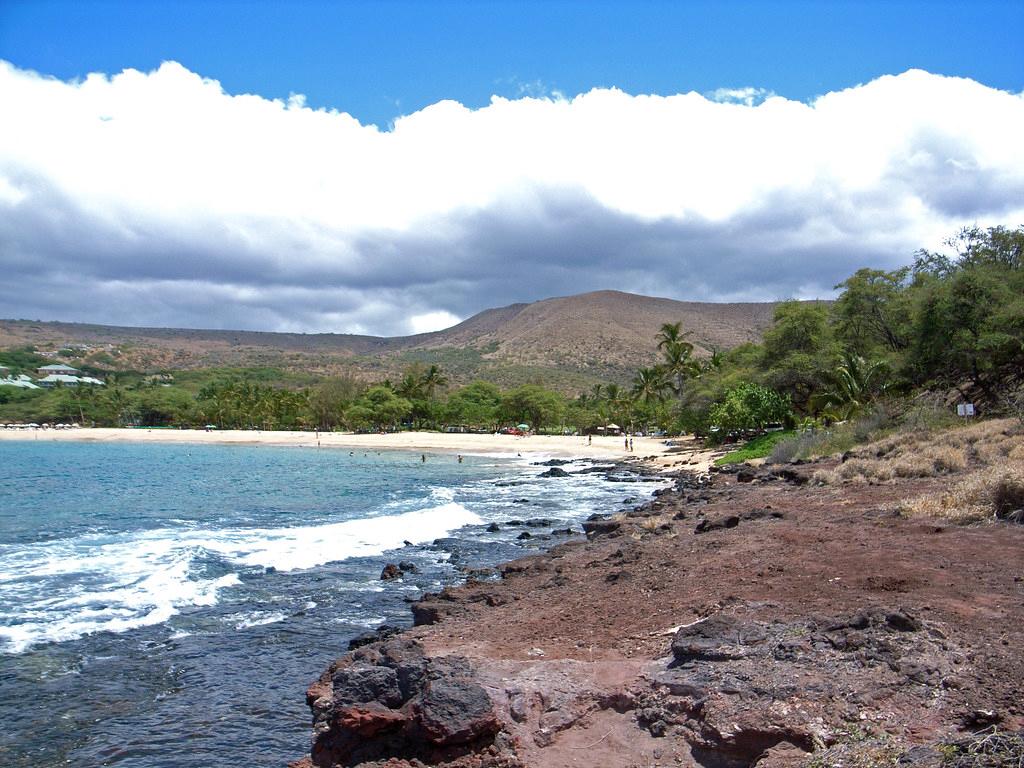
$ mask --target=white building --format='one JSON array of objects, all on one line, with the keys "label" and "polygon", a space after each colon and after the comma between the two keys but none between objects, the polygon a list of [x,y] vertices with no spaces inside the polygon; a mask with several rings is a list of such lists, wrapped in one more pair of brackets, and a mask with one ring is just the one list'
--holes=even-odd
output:
[{"label": "white building", "polygon": [[100,386],[105,386],[104,382],[93,377],[57,374],[51,374],[37,381],[37,385],[48,388],[60,384],[67,386],[77,386],[81,385]]}]

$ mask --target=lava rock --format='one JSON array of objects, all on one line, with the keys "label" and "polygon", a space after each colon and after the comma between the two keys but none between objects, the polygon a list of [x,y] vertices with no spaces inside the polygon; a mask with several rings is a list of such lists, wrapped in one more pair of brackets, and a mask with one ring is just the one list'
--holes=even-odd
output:
[{"label": "lava rock", "polygon": [[396,671],[388,667],[372,666],[350,666],[338,670],[332,677],[333,698],[338,705],[363,704],[374,702],[390,707],[400,706],[403,700]]},{"label": "lava rock", "polygon": [[621,527],[621,522],[607,519],[602,519],[598,520],[588,520],[583,522],[582,526],[584,530],[588,535],[593,537],[607,535],[617,532]]},{"label": "lava rock", "polygon": [[737,515],[726,515],[718,518],[706,518],[700,521],[695,528],[695,533],[699,534],[715,530],[733,528],[739,525],[741,518]]},{"label": "lava rock", "polygon": [[671,650],[677,663],[683,663],[691,661],[724,661],[740,659],[759,651],[767,638],[767,634],[759,624],[742,620],[730,615],[717,614],[690,626],[680,628],[676,633],[671,644]]},{"label": "lava rock", "polygon": [[402,571],[399,566],[393,563],[389,563],[384,566],[380,576],[380,580],[393,580],[402,576]]},{"label": "lava rock", "polygon": [[557,467],[552,467],[547,471],[540,474],[539,477],[551,478],[556,477],[567,477],[570,473],[567,472],[559,467],[555,466]]},{"label": "lava rock", "polygon": [[887,614],[885,618],[887,625],[894,630],[902,632],[914,632],[922,630],[922,625],[919,620],[902,611],[894,611]]},{"label": "lava rock", "polygon": [[465,744],[497,732],[500,726],[491,701],[483,687],[469,678],[444,678],[429,682],[418,706],[417,721],[426,738],[439,745]]},{"label": "lava rock", "polygon": [[384,640],[399,634],[403,631],[402,628],[389,625],[382,625],[375,630],[361,634],[349,641],[348,648],[350,651],[379,641]]},{"label": "lava rock", "polygon": [[364,739],[373,738],[402,727],[409,718],[402,712],[372,702],[364,704],[336,708],[334,721],[336,725],[348,732]]},{"label": "lava rock", "polygon": [[440,621],[446,613],[445,609],[439,604],[435,602],[420,601],[412,604],[410,607],[413,615],[414,626],[433,625]]}]

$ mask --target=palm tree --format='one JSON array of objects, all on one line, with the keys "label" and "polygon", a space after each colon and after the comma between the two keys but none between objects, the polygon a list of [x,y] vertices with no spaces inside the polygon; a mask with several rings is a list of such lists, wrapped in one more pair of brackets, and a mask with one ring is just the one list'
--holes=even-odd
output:
[{"label": "palm tree", "polygon": [[666,377],[664,369],[658,365],[650,368],[642,368],[638,370],[634,378],[632,392],[634,398],[648,406],[652,404],[664,402],[665,391],[671,387]]},{"label": "palm tree", "polygon": [[889,382],[885,380],[889,373],[889,366],[883,359],[871,362],[850,351],[846,351],[842,362],[831,376],[833,387],[829,390],[815,395],[812,399],[812,405],[822,410],[823,414],[838,421],[851,419],[863,413],[872,402],[888,388]]},{"label": "palm tree", "polygon": [[618,384],[610,383],[605,388],[604,408],[601,409],[605,418],[611,421],[623,421],[622,416],[623,409],[627,399],[626,393]]},{"label": "palm tree", "polygon": [[662,325],[656,337],[658,341],[657,349],[662,350],[668,347],[678,344],[689,344],[685,340],[689,333],[682,333],[682,321],[674,323],[666,323]]},{"label": "palm tree", "polygon": [[421,377],[421,386],[424,393],[428,399],[432,399],[437,389],[442,389],[447,386],[448,382],[441,369],[433,363]]},{"label": "palm tree", "polygon": [[405,372],[402,379],[395,389],[395,393],[401,397],[411,400],[421,399],[423,395],[423,377],[417,367],[412,367]]},{"label": "palm tree", "polygon": [[687,342],[668,342],[664,348],[664,369],[665,373],[672,383],[672,387],[678,398],[683,399],[685,383],[687,379],[699,377],[701,370],[700,364],[692,358],[693,346]]},{"label": "palm tree", "polygon": [[711,356],[704,363],[703,368],[704,372],[720,370],[724,362],[724,356],[717,348],[713,347],[711,349]]}]

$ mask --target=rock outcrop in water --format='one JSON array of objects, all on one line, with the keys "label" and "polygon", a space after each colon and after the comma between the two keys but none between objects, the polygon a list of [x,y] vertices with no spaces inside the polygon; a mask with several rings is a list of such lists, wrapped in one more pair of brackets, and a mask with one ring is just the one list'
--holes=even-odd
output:
[{"label": "rock outcrop in water", "polygon": [[[307,693],[307,701],[314,714],[314,738],[310,761],[317,766],[349,766],[385,759],[418,760],[436,764],[485,753],[493,757],[502,754],[501,744],[495,742],[501,726],[487,691],[477,682],[471,662],[460,656],[427,656],[415,640],[396,638],[355,650],[331,666]],[[512,764],[500,760],[489,765]]]}]

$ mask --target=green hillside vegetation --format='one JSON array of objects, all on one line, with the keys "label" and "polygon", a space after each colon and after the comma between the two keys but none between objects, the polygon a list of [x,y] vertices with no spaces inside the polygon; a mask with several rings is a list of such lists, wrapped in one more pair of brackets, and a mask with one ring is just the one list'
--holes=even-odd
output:
[{"label": "green hillside vegetation", "polygon": [[[716,442],[748,437],[776,428],[800,429],[798,448],[775,446],[775,452],[812,450],[812,433],[818,449],[855,442],[889,422],[919,414],[922,392],[942,393],[941,399],[975,402],[981,414],[1007,411],[1024,381],[1024,228],[965,229],[948,241],[949,253],[916,252],[912,265],[893,271],[861,269],[838,286],[842,292],[834,303],[788,301],[778,304],[761,343],[745,343],[701,358],[682,323],[664,323],[656,337],[659,361],[636,371],[630,384],[603,382],[580,372],[506,363],[492,365],[484,376],[463,386],[452,385],[498,347],[404,351],[400,376],[367,381],[364,375],[333,375],[277,366],[168,370],[158,374],[103,369],[94,353],[76,367],[106,379],[108,386],[33,390],[0,387],[0,422],[74,422],[107,426],[184,427],[212,424],[221,428],[367,430],[414,428],[488,431],[523,423],[538,431],[585,432],[614,423],[632,431],[698,434]],[[0,362],[16,373],[29,372],[51,360],[21,346],[0,353]],[[373,356],[363,355],[358,362],[371,365]]]}]

